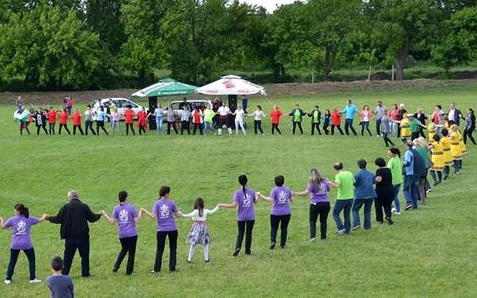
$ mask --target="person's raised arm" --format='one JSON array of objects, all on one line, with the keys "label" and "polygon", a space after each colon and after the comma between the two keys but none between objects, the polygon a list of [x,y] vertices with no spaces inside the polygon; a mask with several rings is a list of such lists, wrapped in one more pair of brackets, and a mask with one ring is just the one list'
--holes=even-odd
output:
[{"label": "person's raised arm", "polygon": [[2,217],[0,217],[0,225],[2,228],[3,229],[7,228],[4,226],[4,221]]},{"label": "person's raised arm", "polygon": [[38,217],[38,223],[41,223],[45,221],[47,216],[47,214],[43,214],[39,219]]}]

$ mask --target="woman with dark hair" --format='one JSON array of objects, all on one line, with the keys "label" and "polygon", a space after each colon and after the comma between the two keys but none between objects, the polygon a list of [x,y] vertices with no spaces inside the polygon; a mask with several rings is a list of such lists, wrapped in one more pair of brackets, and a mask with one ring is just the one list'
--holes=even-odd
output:
[{"label": "woman with dark hair", "polygon": [[157,220],[157,235],[156,233],[157,245],[154,268],[150,273],[157,273],[161,271],[162,262],[162,258],[165,246],[166,237],[169,237],[169,247],[170,251],[169,266],[170,271],[176,271],[177,243],[178,234],[176,221],[174,217],[178,218],[182,215],[173,201],[169,199],[170,192],[171,190],[169,186],[162,186],[159,191],[159,199],[155,202],[151,213],[142,207],[139,212],[144,212],[151,218]]},{"label": "woman with dark hair", "polygon": [[330,126],[331,117],[331,113],[329,109],[328,109],[324,112],[323,119],[323,129],[326,135],[330,134],[329,133],[328,127]]},{"label": "woman with dark hair", "polygon": [[254,206],[258,200],[255,192],[247,186],[248,179],[246,175],[240,175],[237,180],[242,187],[236,191],[235,190],[233,201],[232,203],[224,203],[218,204],[219,207],[230,208],[236,208],[238,205],[238,211],[237,220],[238,232],[235,249],[233,256],[238,256],[242,245],[244,235],[245,233],[245,254],[250,255],[251,253],[252,234],[255,221],[255,211]]},{"label": "woman with dark hair", "polygon": [[262,107],[259,105],[257,105],[255,110],[253,113],[249,114],[246,115],[251,116],[253,116],[254,120],[254,131],[256,135],[258,132],[259,131],[263,136],[263,131],[261,126],[262,122],[262,118],[266,116],[266,114],[262,111]]},{"label": "woman with dark hair", "polygon": [[35,253],[30,235],[31,226],[35,225],[44,221],[46,216],[45,214],[40,218],[29,216],[29,209],[22,204],[16,204],[14,208],[15,212],[15,216],[11,217],[5,222],[0,216],[0,223],[2,228],[5,229],[11,227],[12,229],[12,233],[10,255],[10,259],[7,271],[7,275],[4,282],[7,286],[11,284],[15,266],[17,262],[20,251],[23,250],[28,259],[29,264],[30,280],[30,284],[40,283],[42,280],[37,279],[35,273],[36,269],[35,258]]},{"label": "woman with dark hair", "polygon": [[111,224],[118,223],[118,234],[121,245],[121,250],[118,255],[112,271],[117,272],[124,258],[128,253],[128,258],[126,270],[126,275],[131,275],[134,270],[134,264],[137,240],[138,236],[136,225],[139,222],[142,212],[138,213],[133,205],[130,205],[128,199],[129,197],[127,191],[120,191],[118,194],[119,204],[114,209],[110,218],[105,211],[102,214]]},{"label": "woman with dark hair", "polygon": [[388,150],[387,154],[389,159],[387,166],[391,171],[392,175],[392,182],[394,190],[394,211],[397,215],[401,214],[401,210],[399,197],[399,193],[401,186],[403,182],[402,169],[402,162],[400,158],[401,156],[400,150],[394,147],[393,147]]},{"label": "woman with dark hair", "polygon": [[375,164],[378,168],[375,174],[375,180],[376,186],[375,188],[377,196],[375,200],[376,219],[379,223],[383,223],[383,211],[389,224],[393,225],[391,207],[395,194],[392,179],[392,174],[390,169],[386,165],[386,161],[382,158],[378,158],[375,160]]},{"label": "woman with dark hair", "polygon": [[469,108],[465,120],[465,126],[463,136],[464,144],[467,144],[467,137],[471,140],[474,145],[476,145],[475,139],[473,138],[472,134],[475,130],[475,125],[476,119],[473,108]]},{"label": "woman with dark hair", "polygon": [[365,129],[369,134],[371,137],[372,135],[372,134],[369,128],[369,124],[371,119],[372,119],[373,113],[369,108],[368,104],[367,106],[366,104],[361,111],[359,113],[361,128],[361,137],[362,135],[363,137]]},{"label": "woman with dark hair", "polygon": [[326,239],[328,215],[330,211],[330,201],[327,193],[330,191],[330,185],[327,179],[323,178],[317,169],[313,168],[310,171],[309,182],[307,187],[304,191],[298,192],[293,192],[293,195],[300,196],[310,196],[309,219],[310,241],[315,241],[316,237],[316,223],[319,216],[320,222],[320,235],[322,240]]},{"label": "woman with dark hair", "polygon": [[204,208],[204,200],[201,198],[196,198],[194,204],[194,210],[190,213],[186,214],[182,214],[183,217],[190,218],[194,221],[191,228],[186,240],[186,243],[190,244],[189,254],[186,262],[191,263],[197,245],[201,243],[204,247],[204,254],[205,262],[210,262],[209,252],[210,236],[206,221],[207,219],[207,215],[213,214],[218,210],[219,206],[217,206],[211,210]]},{"label": "woman with dark hair", "polygon": [[280,246],[283,250],[286,246],[287,234],[288,225],[291,217],[291,210],[290,203],[292,199],[292,192],[288,187],[284,187],[285,178],[281,175],[275,177],[274,181],[276,186],[271,191],[269,197],[263,195],[257,192],[257,196],[269,202],[273,203],[272,205],[270,217],[271,233],[271,240],[270,249],[274,249],[276,244],[276,239],[279,225],[281,229]]}]

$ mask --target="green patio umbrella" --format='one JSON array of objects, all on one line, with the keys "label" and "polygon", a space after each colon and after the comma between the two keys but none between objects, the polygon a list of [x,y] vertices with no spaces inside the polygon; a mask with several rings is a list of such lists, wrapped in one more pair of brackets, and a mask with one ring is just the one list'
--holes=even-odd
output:
[{"label": "green patio umbrella", "polygon": [[167,96],[186,95],[195,93],[197,88],[196,86],[191,85],[180,82],[170,78],[165,78],[156,83],[136,92],[132,94],[132,96],[141,97],[158,97]]}]

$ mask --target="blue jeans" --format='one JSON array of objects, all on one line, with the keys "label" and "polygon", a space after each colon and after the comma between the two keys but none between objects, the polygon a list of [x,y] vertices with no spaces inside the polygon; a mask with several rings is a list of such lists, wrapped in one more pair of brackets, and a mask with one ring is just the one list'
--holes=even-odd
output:
[{"label": "blue jeans", "polygon": [[359,211],[364,204],[364,229],[367,230],[371,229],[371,211],[374,198],[366,198],[364,199],[355,199],[354,198],[352,207],[353,219],[353,226],[361,225],[360,224],[360,220]]},{"label": "blue jeans", "polygon": [[404,182],[403,191],[407,206],[412,205],[413,209],[417,209],[418,207],[418,203],[417,203],[419,195],[419,176],[417,175],[405,175],[404,178]]},{"label": "blue jeans", "polygon": [[156,117],[156,129],[157,133],[159,133],[163,131],[163,126],[162,128],[163,122],[163,117]]},{"label": "blue jeans", "polygon": [[[346,234],[349,234],[351,229],[350,213],[353,201],[353,199],[339,199],[341,200],[336,200],[335,205],[333,211],[333,217],[337,226],[338,231],[342,230],[344,229]],[[343,211],[344,219],[344,226],[341,220],[339,214],[340,216],[341,211]]]},{"label": "blue jeans", "polygon": [[204,128],[203,133],[206,134],[207,130],[208,129],[212,131],[213,133],[215,130],[214,126],[212,122],[208,122],[204,121]]},{"label": "blue jeans", "polygon": [[345,119],[345,134],[348,135],[349,135],[349,128],[353,134],[356,135],[357,135],[357,134],[353,126],[353,119]]},{"label": "blue jeans", "polygon": [[401,209],[399,197],[399,193],[401,185],[402,184],[396,184],[398,185],[394,185],[394,195],[395,193],[394,202],[394,208],[397,210],[395,211],[401,213]]}]

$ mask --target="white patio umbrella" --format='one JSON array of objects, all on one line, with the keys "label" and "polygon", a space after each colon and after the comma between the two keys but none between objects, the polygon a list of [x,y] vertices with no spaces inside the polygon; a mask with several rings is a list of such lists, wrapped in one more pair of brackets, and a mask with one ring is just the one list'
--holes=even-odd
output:
[{"label": "white patio umbrella", "polygon": [[260,93],[263,95],[266,95],[265,89],[263,87],[248,81],[238,76],[232,75],[228,75],[222,77],[218,80],[201,87],[197,89],[198,93],[210,95],[248,95]]}]

